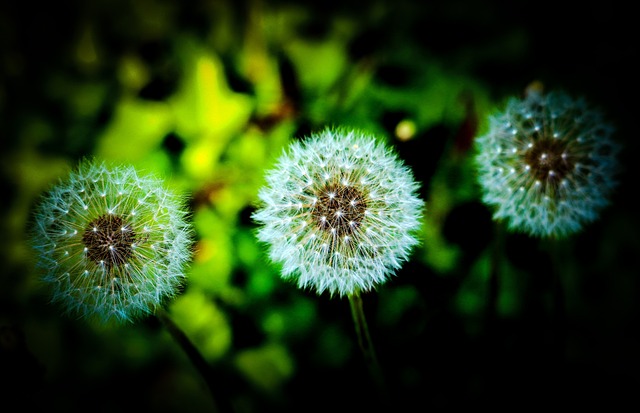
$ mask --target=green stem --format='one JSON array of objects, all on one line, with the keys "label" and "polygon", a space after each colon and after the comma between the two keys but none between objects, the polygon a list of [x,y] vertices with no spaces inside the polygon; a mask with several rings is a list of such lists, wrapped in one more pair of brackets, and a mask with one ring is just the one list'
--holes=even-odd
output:
[{"label": "green stem", "polygon": [[487,297],[485,312],[485,323],[488,334],[492,335],[494,331],[496,321],[500,282],[500,269],[503,257],[503,252],[504,231],[503,226],[500,222],[496,222],[494,233],[494,242],[492,247],[490,268]]},{"label": "green stem", "polygon": [[564,264],[565,260],[564,252],[562,249],[564,246],[560,240],[552,239],[546,245],[551,256],[552,264],[551,274],[552,276],[552,314],[553,330],[555,342],[556,355],[558,362],[564,362],[566,353],[566,305],[565,290],[563,285],[562,274],[560,266]]},{"label": "green stem", "polygon": [[[219,382],[217,383],[211,367],[199,351],[187,336],[182,329],[177,326],[170,316],[167,311],[161,308],[157,311],[156,316],[170,334],[174,340],[178,343],[193,365],[197,370],[206,384],[209,391],[215,412],[231,412],[234,410],[227,398],[216,398],[215,393],[222,388]],[[218,400],[225,403],[219,404]]]},{"label": "green stem", "polygon": [[359,346],[369,370],[371,376],[379,390],[381,396],[386,403],[388,400],[388,395],[383,376],[369,332],[368,326],[363,309],[363,302],[359,292],[357,292],[348,296],[349,301],[358,341]]}]

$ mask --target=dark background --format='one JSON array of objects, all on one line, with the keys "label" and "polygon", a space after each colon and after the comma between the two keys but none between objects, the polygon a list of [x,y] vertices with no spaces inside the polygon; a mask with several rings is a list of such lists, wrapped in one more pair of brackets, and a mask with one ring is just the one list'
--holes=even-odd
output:
[{"label": "dark background", "polygon": [[[293,140],[330,123],[366,124],[387,135],[423,184],[423,197],[440,213],[435,232],[458,256],[443,269],[434,268],[428,254],[440,247],[426,241],[391,281],[363,298],[370,330],[391,393],[393,409],[435,411],[475,408],[632,408],[638,405],[639,251],[636,182],[638,65],[636,14],[621,1],[586,1],[572,6],[558,1],[315,2],[115,1],[4,2],[0,2],[0,114],[3,232],[0,283],[0,368],[3,412],[33,407],[50,411],[206,411],[210,406],[206,390],[182,353],[172,344],[154,317],[128,328],[101,330],[60,315],[37,286],[32,254],[24,245],[28,211],[43,184],[31,176],[40,168],[48,170],[61,159],[70,164],[95,152],[99,135],[114,119],[114,108],[124,88],[117,72],[122,55],[137,55],[150,73],[136,91],[141,101],[163,102],[175,93],[184,73],[178,57],[184,35],[202,42],[221,58],[227,83],[233,92],[257,97],[257,84],[240,69],[239,57],[252,58],[243,41],[258,16],[296,4],[301,17],[281,20],[290,36],[320,45],[328,41],[335,21],[350,21],[346,44],[348,66],[366,68],[380,100],[360,101],[361,110],[322,103],[326,96],[299,80],[305,76],[274,35],[267,50],[278,63],[284,104],[267,115],[256,112],[246,122],[268,136],[281,122],[291,124]],[[556,244],[518,234],[505,234],[495,301],[486,269],[496,232],[489,210],[480,201],[471,176],[463,175],[474,135],[482,132],[487,117],[510,96],[520,96],[532,81],[540,81],[547,90],[562,89],[597,104],[616,128],[615,139],[622,143],[620,184],[603,216],[575,236]],[[270,274],[277,286],[258,299],[238,304],[214,293],[204,294],[224,313],[233,338],[227,350],[210,361],[220,378],[220,394],[231,399],[240,412],[299,411],[381,407],[357,348],[347,301],[321,296],[278,280],[275,268]],[[454,85],[458,79],[473,86],[460,98],[469,103],[462,115],[421,122],[423,112],[434,106],[431,81]],[[237,289],[251,289],[252,274],[265,264],[233,269],[229,284]],[[276,336],[260,322],[262,313],[281,308],[286,331]],[[189,146],[188,138],[167,134],[159,147],[173,159]],[[273,348],[285,352],[283,356],[249,358],[244,370],[236,368],[244,350]],[[398,122],[416,118],[417,132],[409,142],[393,138]],[[82,60],[81,43],[88,27],[99,50],[99,58]],[[249,201],[232,224],[240,235],[252,232]],[[91,92],[87,85],[97,85],[100,95],[86,108],[78,95]],[[313,316],[298,314],[309,307]],[[435,183],[450,185],[444,192]]]}]

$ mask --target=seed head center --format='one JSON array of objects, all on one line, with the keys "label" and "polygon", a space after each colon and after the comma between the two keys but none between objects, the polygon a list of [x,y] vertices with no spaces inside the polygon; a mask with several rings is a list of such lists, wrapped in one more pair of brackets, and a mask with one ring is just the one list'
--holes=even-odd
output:
[{"label": "seed head center", "polygon": [[353,186],[340,183],[329,183],[320,190],[317,202],[315,203],[311,213],[314,221],[318,228],[329,233],[333,236],[340,237],[350,236],[357,231],[364,217],[367,206],[364,194],[357,188]]},{"label": "seed head center", "polygon": [[524,161],[529,167],[529,171],[533,174],[534,178],[544,184],[549,183],[557,183],[563,179],[574,169],[575,163],[567,150],[567,144],[560,140],[552,138],[544,138],[536,141],[524,154]]},{"label": "seed head center", "polygon": [[109,268],[120,266],[126,263],[133,253],[133,245],[137,236],[129,224],[122,218],[116,215],[105,214],[90,222],[86,228],[82,239],[87,251],[88,258]]}]

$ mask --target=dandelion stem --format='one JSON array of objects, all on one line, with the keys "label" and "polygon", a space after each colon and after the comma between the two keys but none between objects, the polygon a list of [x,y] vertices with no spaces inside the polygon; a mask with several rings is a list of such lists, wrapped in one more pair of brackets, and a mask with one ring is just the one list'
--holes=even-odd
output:
[{"label": "dandelion stem", "polygon": [[566,346],[566,302],[562,277],[562,273],[559,267],[565,262],[562,249],[564,245],[560,240],[553,238],[546,244],[552,260],[552,268],[551,273],[552,277],[552,313],[553,331],[555,342],[556,357],[559,362],[563,362],[565,358]]},{"label": "dandelion stem", "polygon": [[504,230],[501,222],[496,222],[495,227],[490,268],[487,297],[485,312],[485,323],[488,334],[492,335],[494,331],[496,321],[497,303],[499,295],[500,279],[500,271],[503,255],[503,244]]},{"label": "dandelion stem", "polygon": [[201,376],[208,388],[211,396],[214,409],[215,412],[231,412],[234,410],[227,398],[219,398],[215,397],[216,391],[222,387],[217,384],[211,367],[196,347],[183,331],[172,319],[165,309],[162,308],[157,311],[156,316],[173,338],[177,342],[188,357]]},{"label": "dandelion stem", "polygon": [[358,291],[348,296],[352,315],[354,322],[359,346],[369,369],[371,376],[379,390],[381,396],[385,402],[389,400],[383,376],[369,332],[368,326],[363,309],[363,303],[362,298]]}]

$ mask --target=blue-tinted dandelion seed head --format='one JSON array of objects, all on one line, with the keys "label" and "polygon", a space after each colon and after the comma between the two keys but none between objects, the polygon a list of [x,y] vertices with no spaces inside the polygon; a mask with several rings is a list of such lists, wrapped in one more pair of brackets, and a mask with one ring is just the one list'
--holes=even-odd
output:
[{"label": "blue-tinted dandelion seed head", "polygon": [[86,159],[65,178],[61,180],[42,197],[35,210],[31,239],[37,254],[37,263],[44,271],[43,281],[51,288],[53,301],[61,305],[66,313],[102,321],[129,322],[154,312],[165,300],[174,296],[184,280],[185,265],[191,256],[191,229],[182,197],[166,188],[160,179],[138,173],[132,166],[114,166]]},{"label": "blue-tinted dandelion seed head", "polygon": [[584,99],[574,99],[563,92],[551,92],[547,94],[532,90],[524,99],[510,99],[505,110],[490,118],[489,132],[477,138],[477,156],[478,180],[483,192],[483,201],[494,209],[494,219],[505,221],[510,230],[527,233],[532,236],[562,238],[580,231],[584,225],[597,219],[602,208],[609,204],[610,194],[617,184],[615,177],[618,166],[617,157],[620,147],[612,138],[614,128],[605,121],[600,111],[588,105]]}]

